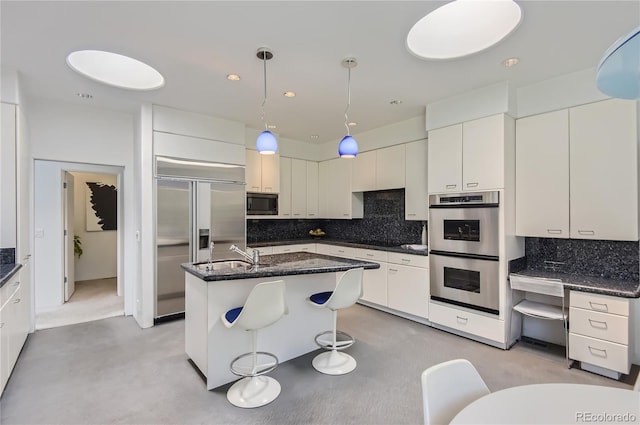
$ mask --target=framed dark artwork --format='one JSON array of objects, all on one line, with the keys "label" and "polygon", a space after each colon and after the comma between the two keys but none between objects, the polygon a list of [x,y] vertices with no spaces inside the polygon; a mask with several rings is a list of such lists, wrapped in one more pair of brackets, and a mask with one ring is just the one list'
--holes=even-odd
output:
[{"label": "framed dark artwork", "polygon": [[87,187],[86,194],[86,231],[98,231],[117,230],[117,190],[115,186],[97,182],[86,182]]}]

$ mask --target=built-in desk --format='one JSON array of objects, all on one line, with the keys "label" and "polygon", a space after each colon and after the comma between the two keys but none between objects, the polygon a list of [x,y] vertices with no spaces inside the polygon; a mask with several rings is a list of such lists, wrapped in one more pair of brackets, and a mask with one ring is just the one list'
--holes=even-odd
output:
[{"label": "built-in desk", "polygon": [[259,331],[258,349],[275,354],[281,362],[289,360],[317,349],[313,338],[319,333],[331,328],[332,324],[331,313],[328,309],[316,309],[305,301],[313,293],[334,290],[338,273],[355,268],[375,269],[380,266],[376,263],[367,261],[341,258],[304,252],[261,256],[261,262],[265,264],[248,270],[234,269],[223,271],[203,271],[191,264],[182,264],[185,274],[185,352],[207,380],[207,388],[212,389],[238,379],[229,370],[232,359],[251,350],[251,333],[238,329],[226,329],[221,320],[221,315],[230,309],[243,305],[252,288],[258,283],[283,279],[285,283],[288,314],[274,324]]}]

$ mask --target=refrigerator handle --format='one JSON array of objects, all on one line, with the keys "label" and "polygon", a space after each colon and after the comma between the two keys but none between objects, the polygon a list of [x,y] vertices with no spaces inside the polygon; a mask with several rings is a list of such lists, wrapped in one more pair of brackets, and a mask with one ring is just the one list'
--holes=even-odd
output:
[{"label": "refrigerator handle", "polygon": [[209,247],[209,240],[210,230],[208,229],[199,229],[199,234],[198,249],[208,249]]}]

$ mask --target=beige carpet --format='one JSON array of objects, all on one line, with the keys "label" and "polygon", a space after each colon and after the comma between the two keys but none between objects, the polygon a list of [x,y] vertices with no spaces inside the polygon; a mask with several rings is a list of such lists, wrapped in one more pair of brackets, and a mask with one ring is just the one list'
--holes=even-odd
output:
[{"label": "beige carpet", "polygon": [[61,306],[49,309],[36,312],[36,330],[46,329],[97,320],[124,315],[124,298],[117,296],[117,278],[112,278],[92,280],[75,282],[75,291],[69,301]]}]

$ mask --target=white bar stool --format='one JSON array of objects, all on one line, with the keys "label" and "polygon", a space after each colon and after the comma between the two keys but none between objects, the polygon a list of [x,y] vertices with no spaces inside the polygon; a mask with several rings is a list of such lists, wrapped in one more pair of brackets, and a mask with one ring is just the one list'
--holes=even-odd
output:
[{"label": "white bar stool", "polygon": [[350,335],[337,330],[337,310],[352,306],[362,295],[362,287],[363,267],[349,270],[343,274],[338,282],[334,291],[322,292],[311,295],[307,300],[311,305],[331,309],[333,317],[333,329],[316,335],[315,340],[316,344],[322,348],[329,350],[316,356],[312,362],[313,367],[318,371],[325,374],[334,375],[346,374],[354,370],[357,364],[356,360],[348,354],[338,351],[350,347],[355,341]]},{"label": "white bar stool", "polygon": [[[234,308],[222,315],[221,320],[227,328],[237,327],[252,332],[252,351],[238,356],[232,361],[230,367],[233,374],[244,377],[232,385],[227,392],[227,398],[233,405],[243,408],[251,408],[263,406],[275,400],[281,392],[281,385],[273,378],[263,375],[275,369],[279,363],[277,357],[271,353],[257,351],[257,330],[264,328],[278,321],[288,311],[285,300],[285,284],[283,280],[276,281],[259,283],[250,292],[243,307]],[[259,356],[268,358],[263,362],[259,362]],[[247,360],[250,360],[249,364],[241,364]]]}]

